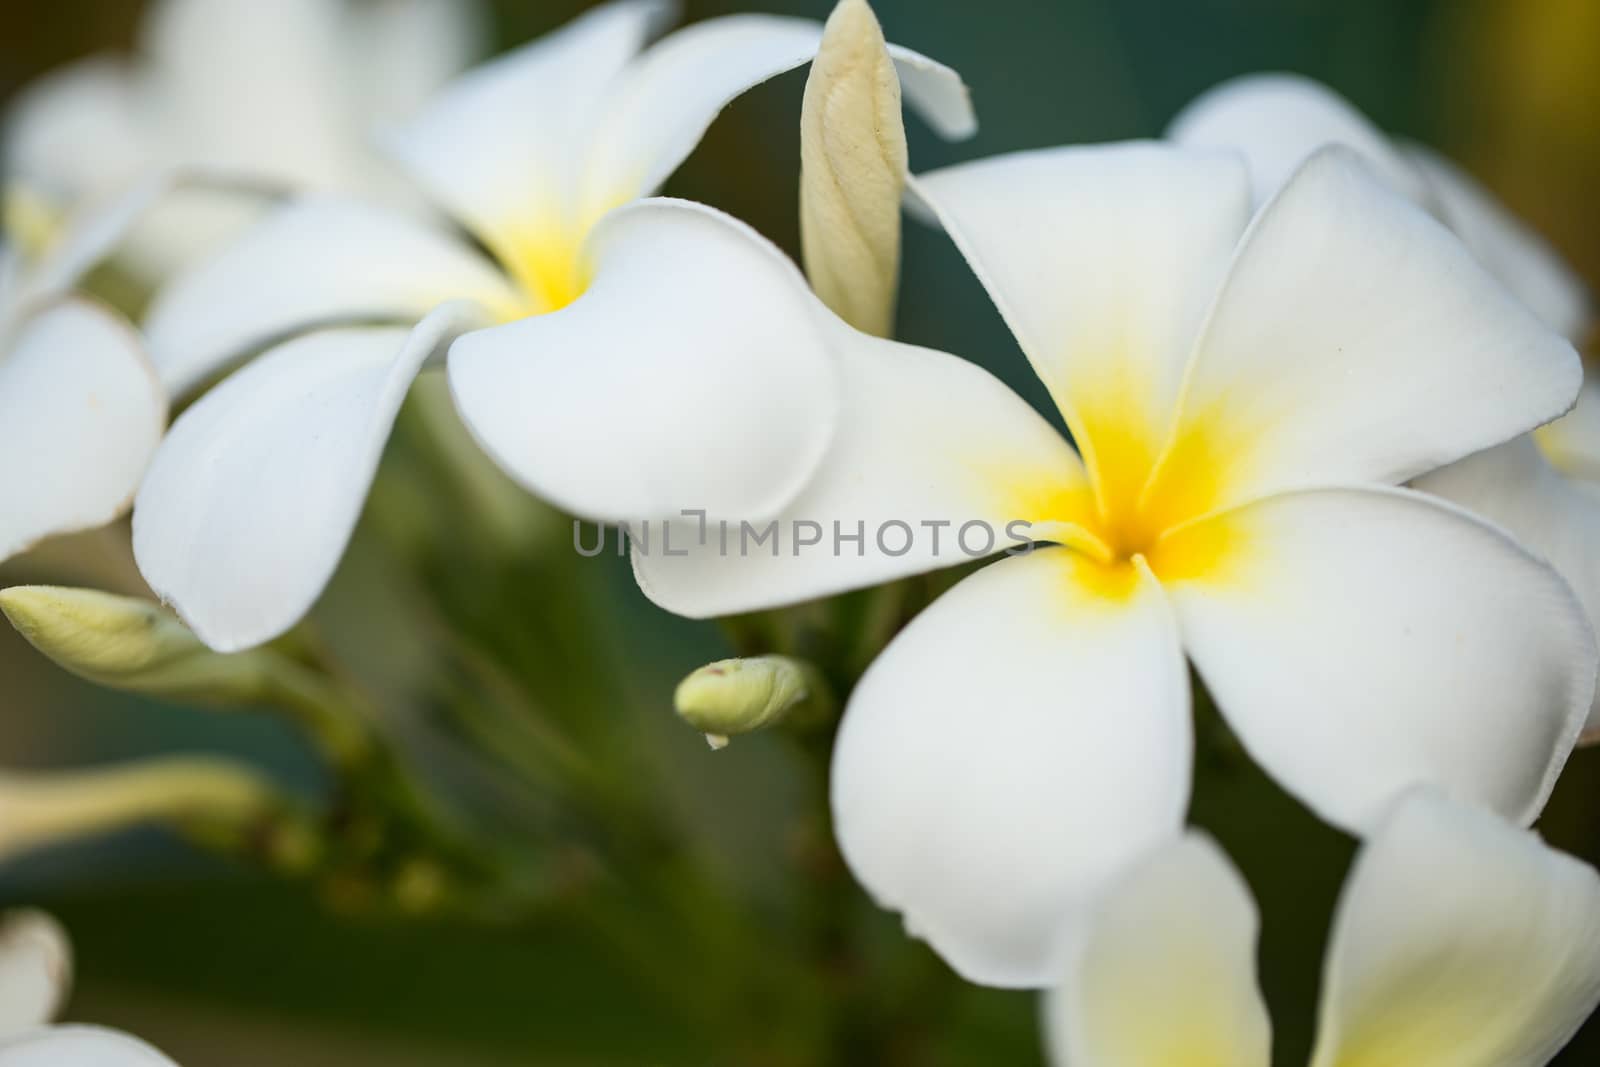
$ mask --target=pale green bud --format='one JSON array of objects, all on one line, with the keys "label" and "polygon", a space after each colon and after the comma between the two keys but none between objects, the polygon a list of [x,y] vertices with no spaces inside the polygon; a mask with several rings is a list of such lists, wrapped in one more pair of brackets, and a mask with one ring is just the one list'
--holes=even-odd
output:
[{"label": "pale green bud", "polygon": [[227,655],[209,649],[169,611],[149,601],[85,589],[25,585],[0,591],[0,609],[24,638],[63,669],[105,687],[148,694],[175,701],[227,706],[273,704],[295,715],[338,760],[358,758],[369,745],[363,727],[322,680],[302,665],[268,647]]},{"label": "pale green bud", "polygon": [[704,734],[713,748],[725,747],[730,737],[777,724],[803,710],[820,714],[829,704],[829,691],[814,666],[789,657],[771,655],[718,661],[696,670],[680,683],[675,694],[675,708],[682,719]]},{"label": "pale green bud", "polygon": [[66,842],[146,823],[168,823],[182,828],[197,827],[215,836],[219,831],[245,832],[284,807],[285,798],[268,780],[247,767],[219,759],[177,758],[143,762],[117,768],[64,772],[0,773],[0,860],[43,846]]},{"label": "pale green bud", "polygon": [[802,179],[800,213],[803,261],[815,292],[833,310],[858,330],[887,337],[892,329],[900,261],[901,201],[908,164],[899,81],[879,24],[866,0],[840,0],[828,21],[806,85],[801,120]]}]

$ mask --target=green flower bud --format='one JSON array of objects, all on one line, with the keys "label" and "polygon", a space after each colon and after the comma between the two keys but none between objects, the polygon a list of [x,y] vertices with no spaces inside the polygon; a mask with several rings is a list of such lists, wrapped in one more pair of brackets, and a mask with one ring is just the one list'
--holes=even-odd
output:
[{"label": "green flower bud", "polygon": [[166,823],[186,829],[193,827],[212,837],[224,831],[240,837],[285,806],[285,797],[266,778],[244,766],[218,759],[176,758],[142,762],[123,767],[85,771],[12,773],[0,774],[0,860],[35,849],[146,823]]},{"label": "green flower bud", "polygon": [[899,272],[901,229],[901,202],[908,162],[899,82],[879,24],[866,0],[840,0],[828,21],[806,85],[801,120],[801,230],[804,263],[815,292],[840,317],[862,331],[885,337],[891,333]]},{"label": "green flower bud", "polygon": [[795,717],[797,711],[819,712],[830,703],[828,688],[814,666],[786,656],[770,655],[758,657],[717,661],[695,671],[680,683],[674,696],[678,715],[706,736],[713,749],[725,746],[731,736],[767,727]]},{"label": "green flower bud", "polygon": [[110,689],[143,693],[170,700],[222,706],[271,705],[292,713],[337,761],[359,759],[370,743],[359,720],[319,676],[270,647],[226,655],[209,649],[171,613],[150,601],[83,589],[23,585],[0,591],[0,608],[23,638],[65,670]]}]

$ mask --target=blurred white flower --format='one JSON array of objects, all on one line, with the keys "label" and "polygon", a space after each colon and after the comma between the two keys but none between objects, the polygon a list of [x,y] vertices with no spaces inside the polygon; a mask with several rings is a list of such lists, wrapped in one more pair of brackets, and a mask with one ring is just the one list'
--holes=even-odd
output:
[{"label": "blurred white flower", "polygon": [[71,985],[72,958],[70,942],[60,924],[42,911],[18,910],[6,913],[0,921],[0,1067],[175,1067],[169,1059],[140,1040],[111,1030],[83,1025],[50,1025],[65,1002]]},{"label": "blurred white flower", "polygon": [[1571,747],[1595,688],[1595,640],[1566,582],[1506,534],[1438,498],[1393,487],[1408,478],[1516,435],[1566,409],[1580,384],[1577,354],[1487,277],[1450,233],[1386,189],[1344,148],[1319,152],[1253,224],[1247,173],[1236,157],[1148,143],[1031,151],[948,168],[912,182],[966,255],[1053,397],[1080,450],[982,369],[949,356],[853,334],[840,342],[843,408],[828,457],[783,518],[835,529],[943,523],[946,548],[866,537],[835,552],[726,553],[687,524],[673,538],[688,554],[634,553],[641,587],[664,608],[699,617],[773,608],[968,560],[948,546],[974,520],[996,531],[1024,519],[1043,548],[982,568],[925,611],[888,646],[854,691],[836,743],[832,779],[836,834],[858,879],[968,978],[998,985],[1046,985],[1057,975],[1068,916],[1109,874],[1180,828],[1189,797],[1192,739],[1187,653],[1241,742],[1282,785],[1332,824],[1362,833],[1404,787],[1427,781],[1525,822],[1539,811]]},{"label": "blurred white flower", "polygon": [[71,291],[158,193],[157,183],[148,183],[109,204],[60,223],[38,196],[20,185],[8,187],[5,208],[8,230],[0,245],[0,451],[7,457],[0,469],[0,562],[48,536],[101,526],[127,509],[166,423],[166,397],[133,329],[117,313]]},{"label": "blurred white flower", "polygon": [[[570,510],[602,519],[654,517],[692,501],[727,513],[778,507],[797,490],[826,446],[834,383],[801,328],[815,303],[770,280],[778,254],[727,218],[692,203],[652,201],[612,211],[655,190],[692,150],[721,108],[753,85],[811,59],[821,32],[814,21],[751,15],[705,20],[640,50],[672,8],[659,0],[619,0],[464,76],[390,139],[397,156],[494,258],[463,237],[348,199],[305,199],[267,220],[214,260],[175,280],[147,318],[152,355],[165,383],[179,394],[264,344],[300,333],[208,393],[175,424],[140,491],[134,520],[135,550],[144,576],[212,648],[234,651],[281,634],[307,611],[341,559],[399,408],[416,373],[450,344],[449,376],[459,410],[479,442],[512,476]],[[965,89],[953,71],[897,48],[907,94],[944,133],[964,134],[974,125]]]},{"label": "blurred white flower", "polygon": [[[1560,1051],[1600,1000],[1600,880],[1592,869],[1489,815],[1420,789],[1403,798],[1360,852],[1344,887],[1327,950],[1313,1067],[1404,1064],[1408,1067],[1543,1067]],[[1105,896],[1057,986],[1043,1002],[1051,1063],[1061,1067],[1166,1067],[1178,1063],[1269,1067],[1271,1027],[1254,966],[1260,921],[1244,880],[1210,838],[1194,832],[1137,863]]]},{"label": "blurred white flower", "polygon": [[[1292,75],[1262,74],[1230,80],[1197,98],[1174,120],[1168,136],[1182,145],[1240,150],[1250,163],[1255,199],[1262,203],[1319,145],[1342,144],[1357,151],[1388,184],[1434,214],[1468,246],[1481,265],[1554,330],[1580,345],[1596,321],[1590,295],[1550,246],[1455,165],[1420,145],[1392,142],[1344,99],[1316,82]],[[1416,487],[1452,500],[1503,525],[1552,562],[1572,584],[1592,622],[1600,621],[1600,383],[1587,381],[1571,413],[1518,440],[1465,459],[1416,481]],[[1600,732],[1600,697],[1598,693],[1585,733]]]},{"label": "blurred white flower", "polygon": [[[7,116],[4,151],[8,171],[68,203],[98,200],[151,173],[185,167],[246,174],[294,188],[397,192],[396,184],[370,146],[372,124],[407,113],[479,54],[481,10],[476,0],[155,0],[145,18],[135,56],[94,55],[45,76],[22,93]],[[133,234],[125,251],[129,265],[151,278],[160,277],[223,239],[260,210],[236,198],[195,199],[159,207]]]}]

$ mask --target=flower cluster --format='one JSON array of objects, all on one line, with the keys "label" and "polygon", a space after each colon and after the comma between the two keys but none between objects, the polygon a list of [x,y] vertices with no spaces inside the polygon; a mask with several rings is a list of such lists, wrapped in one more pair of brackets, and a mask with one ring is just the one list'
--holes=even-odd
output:
[{"label": "flower cluster", "polygon": [[[1545,1064],[1600,1000],[1600,877],[1529,834],[1579,738],[1599,731],[1600,399],[1575,350],[1591,325],[1588,295],[1547,246],[1442,157],[1389,139],[1326,88],[1282,75],[1231,81],[1190,104],[1160,140],[1020,151],[912,175],[901,101],[951,141],[977,128],[965,85],[950,68],[886,41],[865,0],[842,0],[829,22],[739,14],[674,30],[667,0],[610,0],[543,38],[452,78],[475,48],[466,5],[167,1],[138,70],[92,62],[39,85],[17,105],[0,282],[0,429],[23,459],[0,468],[0,558],[131,510],[131,546],[144,582],[175,614],[86,591],[6,590],[0,604],[28,639],[69,669],[103,684],[189,699],[286,705],[360,787],[389,798],[412,795],[294,640],[343,560],[418,375],[441,374],[469,439],[517,486],[582,522],[624,526],[642,593],[685,618],[747,617],[984,561],[876,646],[854,677],[785,655],[713,663],[679,687],[681,713],[712,740],[843,710],[827,767],[834,837],[860,886],[972,983],[1044,990],[1051,1055],[1074,1067],[1268,1063],[1270,1028],[1254,976],[1257,914],[1239,875],[1205,834],[1186,828],[1197,745],[1191,669],[1250,758],[1323,821],[1363,841],[1333,925],[1314,1066]],[[812,61],[801,125],[803,271],[768,239],[713,206],[656,195],[728,104],[756,84]],[[1042,382],[1067,433],[972,361],[892,339],[902,203],[954,242]],[[13,784],[16,843],[182,812],[305,830],[304,817],[238,768],[184,766],[112,781]],[[0,1065],[40,1062],[165,1062],[118,1035],[66,1028],[0,1046]],[[102,261],[131,263],[156,286],[137,327],[70,290]],[[567,568],[606,553],[576,538]],[[428,861],[472,885],[448,851]]]}]

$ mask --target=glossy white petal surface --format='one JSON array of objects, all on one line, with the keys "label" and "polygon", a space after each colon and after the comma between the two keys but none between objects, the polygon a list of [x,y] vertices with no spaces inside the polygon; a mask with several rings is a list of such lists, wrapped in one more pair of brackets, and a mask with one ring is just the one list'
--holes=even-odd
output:
[{"label": "glossy white petal surface", "polygon": [[1169,425],[1193,344],[1250,216],[1248,189],[1244,168],[1226,155],[1188,152],[1157,144],[1135,143],[1028,151],[959,165],[916,178],[915,193],[936,213],[988,291],[1080,441],[1091,467],[1097,451],[1142,449],[1150,455],[1119,457],[1117,466],[1144,474]]},{"label": "glossy white petal surface", "polygon": [[[1596,653],[1587,618],[1564,580],[1502,531],[1436,498],[1400,489],[1317,489],[1270,498],[1171,535],[1153,559],[1176,608],[1189,654],[1245,748],[1282,785],[1334,826],[1368,832],[1395,796],[1414,784],[1432,784],[1526,824],[1539,813],[1578,733],[1594,693]],[[1211,560],[1193,576],[1164,568],[1165,552],[1180,560],[1182,541]]]},{"label": "glossy white petal surface", "polygon": [[983,369],[958,357],[850,332],[840,327],[841,412],[833,441],[819,469],[793,503],[776,516],[777,532],[766,538],[766,522],[710,524],[703,544],[695,518],[674,523],[667,535],[646,546],[635,537],[634,570],[642,590],[655,602],[680,615],[707,617],[757,610],[832,594],[1013,549],[1049,532],[1027,525],[1045,519],[1057,499],[1076,496],[1092,509],[1083,465],[1062,436],[1018,396]]},{"label": "glossy white petal surface", "polygon": [[[1553,564],[1572,587],[1593,627],[1600,618],[1600,490],[1564,477],[1549,464],[1530,437],[1523,437],[1452,464],[1413,482],[1416,489],[1443,497],[1507,529],[1526,546]],[[1584,734],[1600,732],[1600,698],[1590,711]]]},{"label": "glossy white petal surface", "polygon": [[108,310],[86,301],[71,300],[47,306],[14,326],[0,347],[0,450],[6,457],[0,468],[0,560],[11,556],[50,535],[97,527],[111,520],[127,508],[160,438],[166,417],[166,400],[130,326]]},{"label": "glossy white petal surface", "polygon": [[71,1025],[37,1030],[0,1043],[0,1067],[178,1067],[173,1061],[151,1046],[138,1039],[116,1031],[93,1026]]},{"label": "glossy white petal surface", "polygon": [[190,391],[250,351],[317,326],[378,321],[415,321],[445,301],[473,299],[492,310],[513,314],[521,299],[501,272],[460,238],[395,213],[343,198],[309,197],[282,207],[216,256],[179,275],[158,296],[144,321],[154,363],[174,396]]},{"label": "glossy white petal surface", "polygon": [[1594,320],[1594,307],[1588,290],[1545,239],[1499,204],[1478,182],[1441,155],[1420,146],[1406,146],[1407,155],[1424,175],[1441,218],[1474,254],[1479,262],[1547,325],[1578,345]]},{"label": "glossy white petal surface", "polygon": [[1450,232],[1384,187],[1348,149],[1321,150],[1261,214],[1245,239],[1190,367],[1176,439],[1189,448],[1203,448],[1207,477],[1215,479],[1214,504],[1233,502],[1288,488],[1348,482],[1399,482],[1520,434],[1568,409],[1576,395],[1582,374],[1576,353],[1488,276]]},{"label": "glossy white petal surface", "polygon": [[1123,867],[1180,828],[1188,798],[1192,747],[1187,673],[1168,606],[1154,581],[1131,570],[1111,578],[1067,549],[1043,549],[1029,556],[995,562],[959,584],[911,623],[869,669],[851,698],[835,745],[831,784],[836,837],[854,874],[882,906],[902,913],[909,932],[928,941],[962,976],[985,985],[1050,987],[1065,973],[1072,930],[1094,898]]},{"label": "glossy white petal surface", "polygon": [[837,325],[811,294],[794,265],[754,231],[725,215],[685,201],[650,200],[615,212],[597,229],[588,248],[595,275],[585,294],[565,309],[465,336],[450,349],[449,375],[458,410],[484,450],[525,487],[577,515],[608,521],[658,519],[699,507],[715,517],[770,516],[788,503],[815,470],[831,439],[838,401],[832,342]]},{"label": "glossy white petal surface", "polygon": [[178,419],[159,451],[139,493],[134,519],[134,552],[145,579],[211,648],[231,652],[269,641],[295,624],[311,607],[334,572],[358,518],[401,403],[422,363],[476,319],[470,305],[450,304],[438,309],[414,328],[345,328],[314,333],[270,351],[205,395]]},{"label": "glossy white petal surface", "polygon": [[1268,201],[1315,151],[1333,143],[1355,151],[1393,189],[1419,203],[1426,202],[1429,190],[1422,177],[1390,140],[1350,103],[1329,88],[1309,78],[1280,72],[1240,76],[1206,91],[1184,108],[1168,127],[1167,138],[1187,147],[1238,151],[1249,163],[1256,204]]},{"label": "glossy white petal surface", "polygon": [[1489,814],[1424,791],[1407,796],[1364,848],[1343,891],[1326,961],[1318,1044],[1312,1067],[1397,1064],[1413,1067],[1544,1067],[1600,1002],[1600,878],[1589,866],[1544,846],[1536,836],[1507,826]]},{"label": "glossy white petal surface", "polygon": [[1142,860],[1103,896],[1063,982],[1045,996],[1045,1026],[1053,1067],[1175,1067],[1192,1064],[1220,1067],[1269,1067],[1271,1026],[1258,984],[1255,956],[1260,924],[1256,906],[1242,877],[1212,840],[1192,832]]}]

